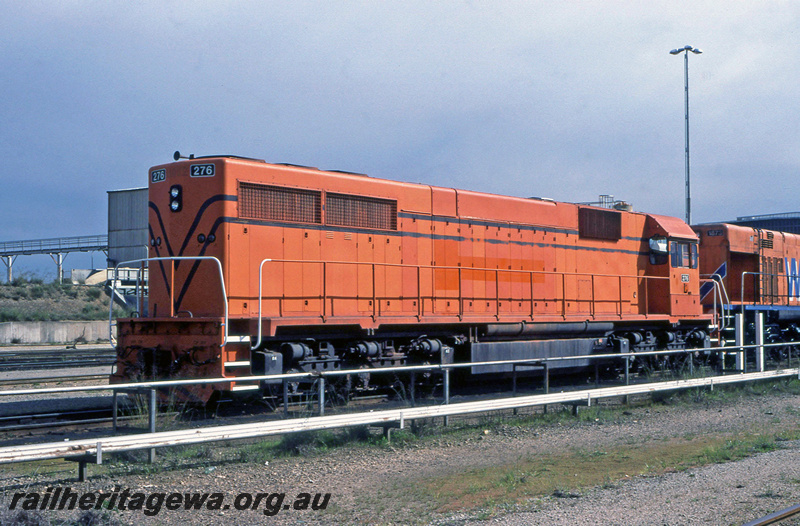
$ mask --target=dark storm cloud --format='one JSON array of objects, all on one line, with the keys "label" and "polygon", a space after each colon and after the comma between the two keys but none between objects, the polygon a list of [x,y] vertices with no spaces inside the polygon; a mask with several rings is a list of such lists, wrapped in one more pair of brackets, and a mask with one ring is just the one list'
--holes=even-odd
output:
[{"label": "dark storm cloud", "polygon": [[9,2],[1,6],[0,115],[3,125],[0,140],[7,189],[0,196],[4,240],[102,233],[106,228],[106,190],[145,186],[147,167],[169,160],[173,149],[199,154],[227,153],[365,173],[375,176],[507,194],[546,196],[561,200],[589,201],[604,193],[632,202],[637,209],[683,217],[684,160],[683,58],[670,56],[668,50],[689,43],[706,51],[690,58],[691,127],[694,218],[700,223],[756,213],[793,211],[798,165],[798,112],[794,92],[799,67],[798,4],[771,2],[299,2],[76,2]]}]

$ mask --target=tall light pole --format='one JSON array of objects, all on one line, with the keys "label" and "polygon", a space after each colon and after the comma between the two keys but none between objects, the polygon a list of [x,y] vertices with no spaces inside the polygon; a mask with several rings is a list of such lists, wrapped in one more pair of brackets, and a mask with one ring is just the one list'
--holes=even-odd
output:
[{"label": "tall light pole", "polygon": [[675,55],[684,54],[685,62],[685,173],[686,212],[686,223],[691,225],[691,203],[690,180],[689,142],[689,97],[688,74],[688,51],[697,54],[703,53],[700,49],[694,48],[689,45],[680,48],[671,50],[670,54]]}]

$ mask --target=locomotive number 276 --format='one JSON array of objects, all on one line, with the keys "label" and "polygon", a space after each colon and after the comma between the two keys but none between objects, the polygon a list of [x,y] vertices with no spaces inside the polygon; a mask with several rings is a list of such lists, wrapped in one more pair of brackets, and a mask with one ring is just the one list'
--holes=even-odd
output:
[{"label": "locomotive number 276", "polygon": [[197,165],[191,165],[191,169],[190,173],[191,177],[210,177],[215,175],[215,164],[199,164]]}]

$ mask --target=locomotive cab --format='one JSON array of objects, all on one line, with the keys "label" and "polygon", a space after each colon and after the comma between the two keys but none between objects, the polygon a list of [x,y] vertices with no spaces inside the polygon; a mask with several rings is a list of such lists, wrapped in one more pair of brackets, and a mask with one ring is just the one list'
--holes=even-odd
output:
[{"label": "locomotive cab", "polygon": [[661,216],[650,215],[648,223],[648,275],[653,277],[647,282],[647,303],[649,312],[667,314],[672,317],[683,317],[698,313],[700,285],[698,246],[698,237],[687,225],[678,219]]}]

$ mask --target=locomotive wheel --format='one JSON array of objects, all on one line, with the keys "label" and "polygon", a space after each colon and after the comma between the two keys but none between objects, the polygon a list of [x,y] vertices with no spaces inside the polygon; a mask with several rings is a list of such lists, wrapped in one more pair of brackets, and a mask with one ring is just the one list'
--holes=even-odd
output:
[{"label": "locomotive wheel", "polygon": [[[355,393],[370,390],[370,372],[364,372],[353,375],[348,374],[345,378],[345,388],[349,396],[353,396]],[[369,364],[362,364],[357,368],[360,369],[367,370],[371,368]]]},{"label": "locomotive wheel", "polygon": [[352,392],[352,384],[349,375],[345,376],[338,376],[334,378],[326,384],[326,405],[337,406],[346,406],[349,402]]}]

